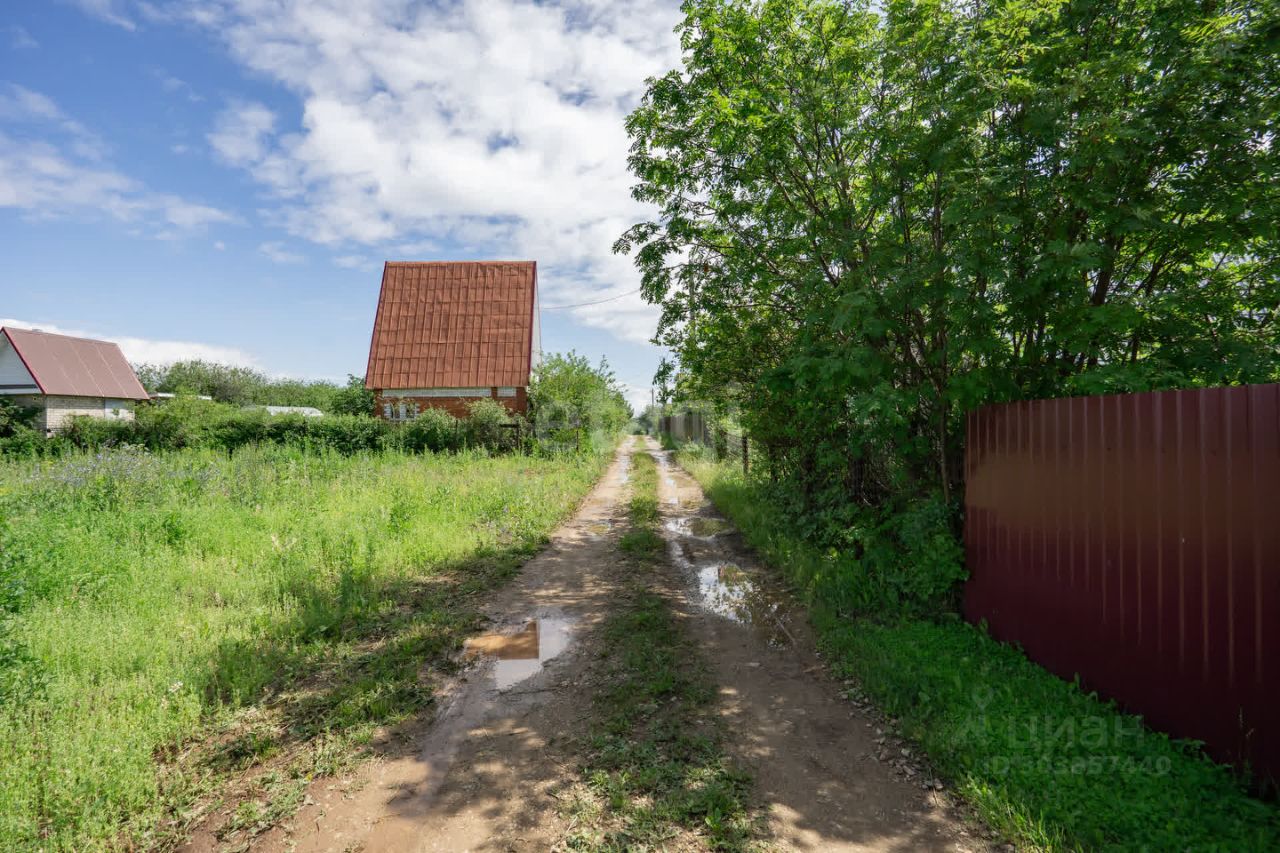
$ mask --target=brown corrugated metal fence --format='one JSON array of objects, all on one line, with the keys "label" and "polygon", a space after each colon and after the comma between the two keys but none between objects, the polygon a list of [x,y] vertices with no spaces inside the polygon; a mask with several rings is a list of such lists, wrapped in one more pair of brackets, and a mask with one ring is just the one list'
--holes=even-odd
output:
[{"label": "brown corrugated metal fence", "polygon": [[995,638],[1020,643],[1030,658],[1066,679],[1079,674],[1083,685],[1144,716],[1154,729],[1201,740],[1220,761],[1249,761],[1260,778],[1280,779],[1280,384],[1045,400],[988,406],[970,413],[967,422],[965,548],[971,576],[965,591],[965,614],[971,621],[986,620]]}]

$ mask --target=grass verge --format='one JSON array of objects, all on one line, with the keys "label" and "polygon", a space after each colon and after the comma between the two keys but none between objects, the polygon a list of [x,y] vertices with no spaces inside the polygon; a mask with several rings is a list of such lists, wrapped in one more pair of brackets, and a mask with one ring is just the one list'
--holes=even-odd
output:
[{"label": "grass verge", "polygon": [[[805,596],[824,652],[838,676],[856,678],[865,694],[898,722],[903,735],[917,742],[985,821],[1008,837],[1031,849],[1280,850],[1280,809],[1247,796],[1225,767],[1214,764],[1193,744],[1174,741],[1029,661],[1021,652],[958,620],[948,621],[853,619],[839,615],[828,603]],[[802,591],[819,585],[824,558],[796,539],[769,504],[767,495],[732,465],[710,462],[696,453],[680,453],[681,464],[700,482],[715,505],[736,524],[753,547]]]},{"label": "grass verge", "polygon": [[231,454],[196,450],[151,454],[126,448],[50,461],[0,464],[0,837],[0,849],[165,848],[215,811],[224,840],[244,841],[296,807],[310,778],[341,772],[374,736],[426,707],[449,656],[479,624],[479,595],[506,580],[588,490],[606,461],[603,457],[544,459],[476,455],[412,456],[391,452],[347,457],[280,447],[249,447]]},{"label": "grass verge", "polygon": [[637,449],[631,466],[630,529],[620,542],[629,574],[619,606],[602,627],[603,655],[595,679],[600,684],[582,772],[585,792],[574,801],[573,816],[578,826],[568,841],[571,849],[618,850],[682,849],[691,846],[725,850],[750,849],[757,828],[748,804],[750,778],[730,762],[722,748],[722,733],[715,714],[716,690],[665,597],[649,588],[659,579],[654,565],[662,558],[663,541],[658,532],[657,475],[653,457]]}]

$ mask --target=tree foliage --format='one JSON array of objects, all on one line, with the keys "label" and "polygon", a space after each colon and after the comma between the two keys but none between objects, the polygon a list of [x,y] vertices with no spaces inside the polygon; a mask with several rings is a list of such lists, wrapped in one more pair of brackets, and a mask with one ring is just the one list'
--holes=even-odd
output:
[{"label": "tree foliage", "polygon": [[565,354],[556,353],[546,356],[534,371],[529,390],[529,415],[540,443],[547,446],[577,449],[610,444],[631,417],[631,410],[616,379],[605,360],[593,367],[586,357],[571,351]]},{"label": "tree foliage", "polygon": [[656,340],[675,352],[667,373],[681,394],[735,405],[778,481],[791,486],[797,506],[836,532],[863,506],[890,513],[911,499],[940,500],[955,511],[962,473],[961,413],[982,403],[1020,398],[1258,381],[1277,377],[1280,240],[1278,21],[1273,2],[1169,0],[892,0],[875,4],[829,0],[689,0],[680,30],[685,67],[654,79],[629,121],[637,198],[659,208],[658,218],[630,228],[616,248],[635,252],[646,298],[665,309]]},{"label": "tree foliage", "polygon": [[166,365],[142,364],[134,368],[144,387],[151,392],[204,395],[218,402],[240,405],[310,406],[329,412],[345,414],[372,414],[372,395],[367,395],[368,407],[361,408],[365,400],[355,387],[356,377],[350,377],[347,387],[341,388],[332,382],[317,380],[313,381],[270,377],[252,368],[197,360],[185,360]]}]

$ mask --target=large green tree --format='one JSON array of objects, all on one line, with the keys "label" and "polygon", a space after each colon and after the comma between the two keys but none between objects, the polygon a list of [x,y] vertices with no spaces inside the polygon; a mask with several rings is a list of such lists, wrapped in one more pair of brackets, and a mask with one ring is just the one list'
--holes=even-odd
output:
[{"label": "large green tree", "polygon": [[685,66],[654,79],[629,121],[636,197],[657,207],[658,217],[629,229],[616,248],[635,253],[648,299],[664,307],[657,340],[676,354],[665,375],[678,393],[738,408],[773,476],[819,535],[838,541],[870,511],[880,525],[933,501],[956,524],[963,466],[963,412],[979,402],[1276,379],[1280,280],[1280,177],[1276,120],[1280,112],[1279,21],[1274,2],[1191,0],[890,0],[879,4],[830,0],[688,0],[680,30]]},{"label": "large green tree", "polygon": [[831,0],[689,0],[681,27],[684,67],[654,79],[629,121],[637,198],[657,206],[658,216],[627,231],[617,249],[635,252],[647,298],[664,308],[657,339],[676,355],[668,374],[681,394],[737,405],[774,473],[806,512],[824,511],[838,530],[860,506],[890,511],[932,495],[954,510],[961,483],[963,410],[993,400],[1265,380],[1278,376],[1280,178],[1277,131],[1280,108],[1279,20],[1273,1],[1065,0],[835,2]]}]

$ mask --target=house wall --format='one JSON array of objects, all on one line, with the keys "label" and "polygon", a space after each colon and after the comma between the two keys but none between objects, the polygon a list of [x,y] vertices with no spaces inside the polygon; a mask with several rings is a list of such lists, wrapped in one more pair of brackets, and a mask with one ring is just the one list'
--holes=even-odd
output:
[{"label": "house wall", "polygon": [[416,412],[428,408],[439,408],[456,417],[467,417],[469,405],[479,399],[493,399],[504,405],[513,412],[522,414],[527,411],[527,389],[523,387],[514,388],[514,394],[502,394],[496,386],[485,389],[467,389],[477,393],[449,395],[447,391],[463,389],[389,389],[375,391],[375,416],[388,420],[386,405],[391,405],[392,416],[389,420],[399,420],[399,406],[403,402],[410,412]]},{"label": "house wall", "polygon": [[21,395],[12,397],[17,404],[28,406],[34,406],[40,409],[40,414],[37,419],[36,427],[50,434],[63,430],[70,426],[70,418],[81,416],[127,420],[134,420],[134,400],[111,400],[111,408],[107,409],[108,401],[103,398],[65,396]]}]

